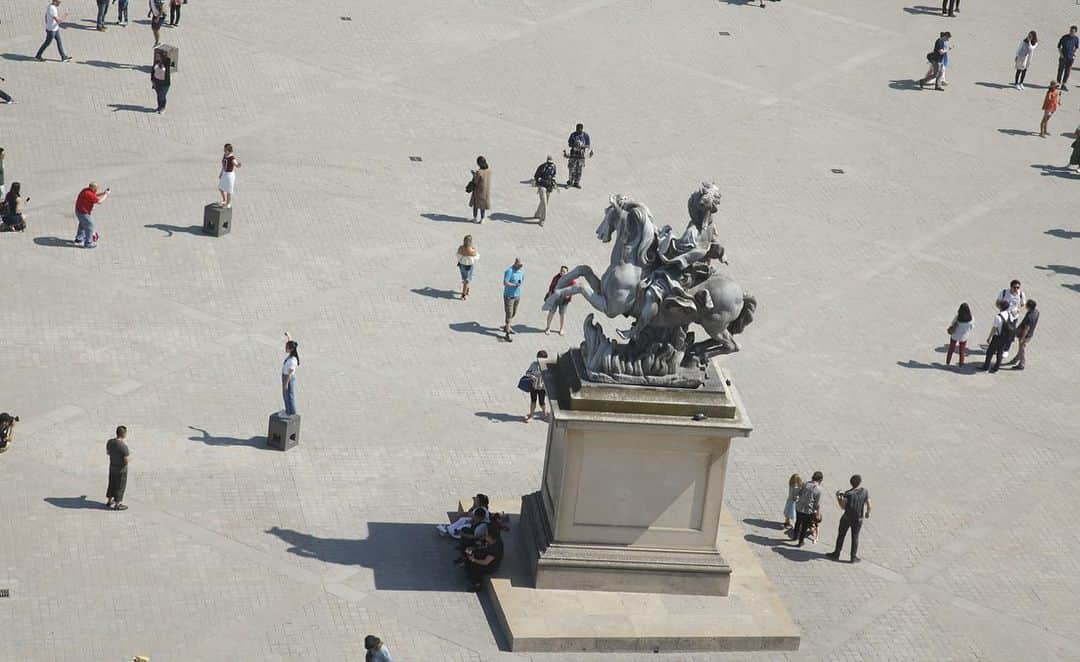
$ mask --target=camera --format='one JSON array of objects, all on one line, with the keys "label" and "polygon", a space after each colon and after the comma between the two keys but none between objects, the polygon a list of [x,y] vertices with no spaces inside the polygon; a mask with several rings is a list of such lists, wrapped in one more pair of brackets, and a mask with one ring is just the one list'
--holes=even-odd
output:
[{"label": "camera", "polygon": [[837,497],[841,497],[844,496],[845,492],[842,490],[837,490],[835,494],[836,494]]}]

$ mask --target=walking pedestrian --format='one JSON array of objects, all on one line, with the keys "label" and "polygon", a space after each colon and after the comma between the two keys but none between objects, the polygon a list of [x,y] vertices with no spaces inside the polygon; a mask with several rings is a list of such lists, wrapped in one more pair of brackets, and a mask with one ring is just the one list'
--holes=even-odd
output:
[{"label": "walking pedestrian", "polygon": [[942,0],[942,16],[954,17],[955,15],[958,4],[958,0]]},{"label": "walking pedestrian", "polygon": [[506,342],[512,342],[511,334],[515,333],[511,324],[516,314],[522,290],[525,274],[520,258],[515,258],[514,263],[505,270],[503,278],[504,291],[503,295],[504,301],[505,323],[503,327]]},{"label": "walking pedestrian", "polygon": [[847,532],[851,530],[851,544],[850,563],[857,563],[861,560],[858,556],[859,537],[863,520],[871,517],[871,502],[868,490],[861,485],[862,479],[860,475],[856,474],[850,477],[851,490],[843,491],[837,491],[836,496],[838,505],[843,512],[839,522],[837,538],[833,553],[826,555],[835,560],[839,560]]},{"label": "walking pedestrian", "polygon": [[5,231],[24,231],[26,227],[25,217],[24,204],[30,198],[23,199],[21,196],[21,182],[12,182],[11,189],[3,198],[3,210],[2,219],[0,219],[0,230]]},{"label": "walking pedestrian", "polygon": [[[1015,322],[1009,311],[1008,302],[1001,299],[998,303],[999,311],[995,316],[988,347],[982,369],[991,373],[997,372],[1000,367],[1003,355],[1011,344],[1015,336],[1016,330]],[[991,367],[992,358],[995,364]]]},{"label": "walking pedestrian", "polygon": [[457,264],[462,282],[461,299],[465,300],[470,292],[470,287],[476,264],[480,258],[478,250],[475,245],[472,235],[465,235],[462,245],[457,249]]},{"label": "walking pedestrian", "polygon": [[543,226],[545,223],[550,193],[555,189],[556,181],[556,167],[552,156],[548,155],[545,162],[539,165],[534,174],[534,183],[537,189],[539,201],[534,217],[539,219],[539,225]]},{"label": "walking pedestrian", "polygon": [[958,367],[963,367],[966,354],[967,342],[973,328],[973,318],[968,304],[964,302],[959,307],[956,315],[946,330],[950,336],[946,365],[950,365],[954,350],[959,349]]},{"label": "walking pedestrian", "polygon": [[106,507],[118,511],[126,510],[128,507],[122,503],[126,489],[130,456],[129,448],[126,442],[127,434],[127,427],[122,425],[116,428],[116,436],[108,441],[106,445],[106,452],[110,459],[108,484],[106,496],[107,500]]},{"label": "walking pedestrian", "polygon": [[821,485],[823,481],[823,475],[821,471],[815,471],[812,476],[812,480],[804,484],[799,492],[796,504],[796,524],[794,536],[799,547],[803,546],[805,539],[817,522],[820,511]]},{"label": "walking pedestrian", "polygon": [[1015,370],[1021,370],[1025,369],[1026,350],[1032,338],[1038,323],[1039,313],[1035,299],[1026,301],[1026,313],[1023,319],[1018,326],[1016,335],[1018,342],[1018,348],[1016,356],[1006,365],[1013,365]]},{"label": "walking pedestrian", "polygon": [[1068,167],[1070,168],[1075,165],[1080,169],[1080,128],[1077,128],[1075,135],[1075,140],[1071,145],[1072,151],[1071,153]]},{"label": "walking pedestrian", "polygon": [[117,18],[116,25],[125,27],[128,25],[129,15],[128,11],[129,7],[129,0],[114,0],[117,5]]},{"label": "walking pedestrian", "polygon": [[563,153],[568,160],[569,178],[567,182],[567,187],[581,188],[580,183],[585,160],[592,157],[594,153],[591,147],[591,140],[589,134],[585,132],[582,123],[577,123],[575,131],[568,137],[568,150]]},{"label": "walking pedestrian", "polygon": [[383,642],[377,636],[371,635],[366,635],[364,642],[364,646],[366,651],[365,662],[393,662],[389,650]]},{"label": "walking pedestrian", "polygon": [[106,18],[110,0],[97,0],[96,31],[104,31],[107,29],[105,25]]},{"label": "walking pedestrian", "polygon": [[1024,82],[1031,59],[1038,42],[1036,31],[1030,31],[1027,36],[1020,43],[1015,56],[1015,69],[1014,84],[1017,90],[1024,90]]},{"label": "walking pedestrian", "polygon": [[95,248],[97,244],[97,235],[92,215],[94,206],[105,202],[111,192],[111,188],[106,188],[103,194],[98,195],[98,183],[90,182],[87,187],[81,190],[77,198],[75,208],[75,214],[78,221],[77,233],[73,243],[80,244],[85,248]]},{"label": "walking pedestrian", "polygon": [[35,58],[39,61],[44,61],[42,55],[49,45],[55,40],[61,59],[64,63],[73,59],[66,55],[62,43],[60,31],[61,25],[68,17],[67,13],[60,15],[59,8],[62,0],[52,0],[46,9],[45,20],[45,28],[46,36],[44,41],[36,53]]},{"label": "walking pedestrian", "polygon": [[546,387],[542,377],[542,369],[539,361],[548,359],[548,353],[544,350],[540,350],[536,355],[536,360],[530,365],[525,374],[525,376],[529,381],[530,406],[528,415],[524,418],[524,422],[528,423],[533,419],[537,403],[539,401],[541,418],[547,415],[547,411],[545,402],[546,394]]},{"label": "walking pedestrian", "polygon": [[[0,101],[4,104],[11,104],[15,103],[12,97],[4,91],[0,89]],[[2,182],[2,177],[0,177],[0,195],[4,194],[3,193]],[[5,82],[6,78],[0,77],[0,82]]]},{"label": "walking pedestrian", "polygon": [[[557,310],[559,316],[559,322],[558,335],[564,335],[565,313],[568,306],[572,298],[572,295],[567,295],[554,304],[548,312],[544,334],[550,334],[552,319]],[[549,290],[545,296],[545,300],[553,294],[561,278],[567,274],[568,270],[568,266],[562,265],[558,273],[552,278],[549,286]],[[567,285],[573,285],[573,281]]]},{"label": "walking pedestrian", "polygon": [[1060,97],[1060,93],[1057,82],[1051,80],[1042,105],[1043,115],[1040,125],[1040,129],[1039,136],[1045,138],[1048,134],[1048,121],[1059,107]]},{"label": "walking pedestrian", "polygon": [[790,535],[794,536],[794,523],[797,517],[796,507],[796,503],[799,494],[803,486],[803,481],[798,473],[794,473],[789,477],[788,494],[783,511],[784,517],[784,521],[783,526],[785,531],[790,531]]},{"label": "walking pedestrian", "polygon": [[1067,83],[1074,61],[1077,50],[1080,46],[1080,37],[1077,36],[1078,29],[1076,25],[1070,26],[1069,32],[1061,37],[1057,45],[1059,53],[1059,64],[1056,78],[1056,82],[1060,84],[1062,91],[1068,91]]},{"label": "walking pedestrian", "polygon": [[168,91],[171,84],[171,62],[167,54],[164,51],[154,50],[154,63],[151,73],[151,78],[152,86],[155,91],[157,100],[157,105],[156,112],[163,115],[166,109]]},{"label": "walking pedestrian", "polygon": [[486,212],[490,207],[491,178],[489,164],[483,155],[477,157],[476,162],[478,169],[471,171],[472,177],[466,188],[466,192],[470,193],[469,205],[472,209],[474,223],[482,223]]},{"label": "walking pedestrian", "polygon": [[171,0],[169,14],[169,25],[172,27],[176,27],[179,25],[181,13],[181,7],[183,0]]},{"label": "walking pedestrian", "polygon": [[285,333],[286,341],[285,349],[286,357],[283,362],[281,377],[283,401],[285,413],[290,416],[296,414],[296,372],[300,362],[298,354],[298,343],[291,339],[290,335]]},{"label": "walking pedestrian", "polygon": [[238,158],[233,154],[233,145],[227,142],[224,146],[224,154],[221,161],[221,168],[219,174],[219,181],[218,186],[222,201],[226,208],[231,208],[231,202],[234,191],[236,175],[236,170],[240,168],[242,164]]},{"label": "walking pedestrian", "polygon": [[151,21],[151,27],[154,38],[154,47],[160,45],[160,29],[164,20],[164,0],[149,0],[149,8],[148,17]]},{"label": "walking pedestrian", "polygon": [[935,42],[932,51],[927,54],[927,60],[930,64],[930,68],[925,77],[918,82],[920,89],[924,89],[926,84],[933,78],[935,82],[935,90],[943,91],[942,80],[944,73],[944,64],[949,48],[949,40],[951,37],[951,32],[943,31]]}]

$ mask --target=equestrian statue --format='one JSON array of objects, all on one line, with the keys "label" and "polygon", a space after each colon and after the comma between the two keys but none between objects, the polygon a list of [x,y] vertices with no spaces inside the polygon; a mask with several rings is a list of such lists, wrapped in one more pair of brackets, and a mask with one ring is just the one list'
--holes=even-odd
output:
[{"label": "equestrian statue", "polygon": [[[624,344],[607,338],[591,313],[586,320],[582,357],[589,380],[615,383],[696,386],[702,382],[693,373],[701,370],[712,356],[739,351],[735,337],[752,321],[757,302],[712,261],[727,266],[723,247],[719,244],[713,216],[718,210],[721,194],[716,184],[704,183],[688,198],[689,224],[680,236],[667,225],[658,230],[647,207],[625,195],[611,195],[603,220],[595,233],[602,242],[613,244],[609,266],[600,278],[589,265],[579,265],[563,276],[542,306],[545,311],[567,296],[580,294],[596,309],[611,318],[625,316],[635,320],[629,329],[618,331]],[[708,337],[695,343],[691,323],[703,328]]]}]

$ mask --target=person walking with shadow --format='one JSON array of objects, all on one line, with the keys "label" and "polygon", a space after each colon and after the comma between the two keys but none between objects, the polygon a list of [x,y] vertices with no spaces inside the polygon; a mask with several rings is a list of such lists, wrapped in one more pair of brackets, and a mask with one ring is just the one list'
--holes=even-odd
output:
[{"label": "person walking with shadow", "polygon": [[797,540],[797,545],[802,548],[805,539],[814,527],[820,513],[821,485],[823,481],[823,472],[815,471],[810,482],[805,483],[800,491],[796,504],[796,525],[792,537]]},{"label": "person walking with shadow", "polygon": [[157,102],[156,112],[159,114],[164,114],[166,109],[167,97],[171,83],[171,62],[167,54],[162,51],[154,51],[154,63],[151,73],[151,78],[152,86],[155,91]]},{"label": "person walking with shadow", "polygon": [[1067,82],[1075,59],[1076,52],[1080,46],[1080,37],[1077,36],[1078,30],[1077,25],[1070,26],[1069,32],[1061,37],[1057,45],[1059,53],[1059,65],[1055,81],[1060,84],[1062,91],[1068,92]]},{"label": "person walking with shadow", "polygon": [[478,169],[471,171],[472,175],[470,181],[466,187],[466,192],[470,193],[469,205],[472,210],[474,223],[483,223],[486,211],[490,209],[491,177],[491,172],[486,158],[482,155],[477,157],[476,162]]},{"label": "person walking with shadow", "polygon": [[515,333],[512,327],[512,322],[516,314],[521,295],[525,272],[520,258],[515,258],[514,263],[505,270],[503,279],[505,323],[503,327],[506,342],[512,342],[511,334]]},{"label": "person walking with shadow", "polygon": [[951,33],[947,31],[943,31],[935,42],[932,51],[927,54],[927,59],[930,65],[930,69],[925,77],[918,81],[920,89],[924,89],[926,84],[933,78],[935,84],[934,90],[944,91],[942,84],[944,73],[945,59],[947,55],[949,47],[948,42],[951,37]]},{"label": "person walking with shadow", "polygon": [[62,23],[67,20],[68,14],[59,15],[59,8],[62,0],[52,0],[46,9],[45,20],[45,27],[46,37],[35,55],[35,59],[39,61],[44,61],[43,54],[50,44],[55,40],[62,62],[70,61],[72,58],[66,55],[62,43],[60,31]]},{"label": "person walking with shadow", "polygon": [[1042,105],[1043,115],[1040,125],[1040,129],[1039,136],[1044,138],[1048,136],[1048,122],[1059,107],[1060,99],[1060,93],[1057,82],[1051,80]]},{"label": "person walking with shadow", "polygon": [[539,219],[539,226],[544,226],[548,207],[549,197],[554,190],[556,185],[556,167],[552,156],[548,155],[544,163],[539,165],[534,174],[534,183],[538,193],[539,201],[538,206],[534,214],[535,218]]},{"label": "person walking with shadow", "polygon": [[164,20],[164,0],[149,0],[149,8],[148,17],[151,21],[151,27],[154,38],[154,47],[160,45],[160,30]]},{"label": "person walking with shadow", "polygon": [[1015,370],[1025,370],[1026,349],[1032,338],[1038,323],[1039,313],[1035,299],[1030,299],[1026,301],[1026,314],[1020,323],[1017,328],[1018,350],[1016,356],[1006,365],[1012,365]]},{"label": "person walking with shadow", "polygon": [[183,0],[170,0],[169,21],[170,27],[178,27],[179,25],[181,13],[181,8]]},{"label": "person walking with shadow", "polygon": [[[1011,344],[1014,338],[1016,330],[1015,321],[1009,310],[1009,303],[1005,300],[999,300],[997,303],[999,311],[995,316],[989,344],[982,369],[991,373],[997,372],[1000,367],[1003,355]],[[991,360],[995,360],[992,368]]]},{"label": "person walking with shadow", "polygon": [[465,235],[462,245],[458,249],[456,255],[462,288],[460,296],[461,300],[465,300],[470,292],[471,281],[473,277],[476,264],[480,258],[478,250],[475,245],[472,235]]},{"label": "person walking with shadow", "polygon": [[119,511],[126,510],[128,507],[122,503],[126,489],[130,456],[129,448],[126,442],[127,434],[127,427],[122,425],[116,428],[116,436],[108,441],[106,445],[106,452],[110,459],[109,472],[109,478],[106,496],[107,500],[106,507],[110,509]]}]

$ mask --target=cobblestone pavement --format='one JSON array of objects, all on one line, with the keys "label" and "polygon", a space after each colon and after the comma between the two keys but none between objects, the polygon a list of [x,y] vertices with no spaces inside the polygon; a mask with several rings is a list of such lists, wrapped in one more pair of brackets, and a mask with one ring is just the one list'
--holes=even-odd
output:
[{"label": "cobblestone pavement", "polygon": [[[567,0],[191,3],[163,39],[181,49],[166,116],[156,116],[146,69],[153,39],[136,0],[130,27],[93,32],[94,2],[69,0],[64,42],[75,61],[35,63],[43,1],[0,2],[0,73],[18,105],[0,107],[6,176],[30,196],[27,233],[1,235],[0,408],[22,416],[19,440],[0,461],[0,598],[0,659],[87,662],[150,654],[154,661],[362,659],[362,635],[378,632],[401,661],[646,659],[657,656],[514,656],[493,632],[490,607],[468,593],[430,527],[457,498],[479,489],[506,497],[538,485],[546,430],[518,422],[526,404],[513,386],[535,352],[579,342],[584,303],[571,304],[566,338],[542,335],[541,296],[560,263],[604,265],[607,247],[591,239],[610,192],[633,192],[662,222],[683,227],[686,195],[702,180],[717,181],[725,193],[720,225],[734,273],[761,302],[740,354],[725,359],[757,426],[730,463],[727,502],[804,632],[802,649],[789,660],[1076,660],[1080,554],[1054,531],[1067,530],[1080,462],[1075,330],[1080,323],[1080,228],[1076,176],[1062,171],[1080,112],[1070,91],[1044,140],[1035,137],[1044,87],[1056,69],[1055,42],[1077,15],[1066,0],[965,2],[959,18],[943,19],[930,7],[890,1],[784,0],[762,8],[735,0]],[[980,341],[987,330],[994,296],[1014,276],[1044,312],[1025,373],[943,370],[945,328],[960,301],[972,303]],[[828,508],[820,542],[803,553],[782,544],[778,527],[788,474],[824,470],[829,494],[859,471],[874,496],[859,566],[826,562],[839,512]],[[555,193],[544,229],[527,219],[537,201],[524,181],[581,120],[597,148],[579,189]],[[287,329],[301,341],[302,445],[284,454],[261,448],[268,413],[277,408],[281,333]],[[199,233],[203,205],[214,200],[220,145],[228,140],[241,159],[232,234],[218,240]],[[105,440],[120,422],[130,427],[133,456],[126,514],[104,512]],[[92,178],[115,193],[95,214],[103,239],[94,252],[71,248],[73,197]],[[516,343],[498,341],[501,271],[518,255],[528,270]],[[484,226],[468,224],[464,185],[476,154],[493,164],[495,212]],[[943,28],[955,34],[946,93],[913,89],[933,40]],[[464,233],[475,235],[482,257],[470,300],[455,301],[454,251]],[[1024,93],[1010,88],[1015,46],[1030,28],[1042,35]],[[773,660],[781,655],[671,655],[672,660]]]}]

